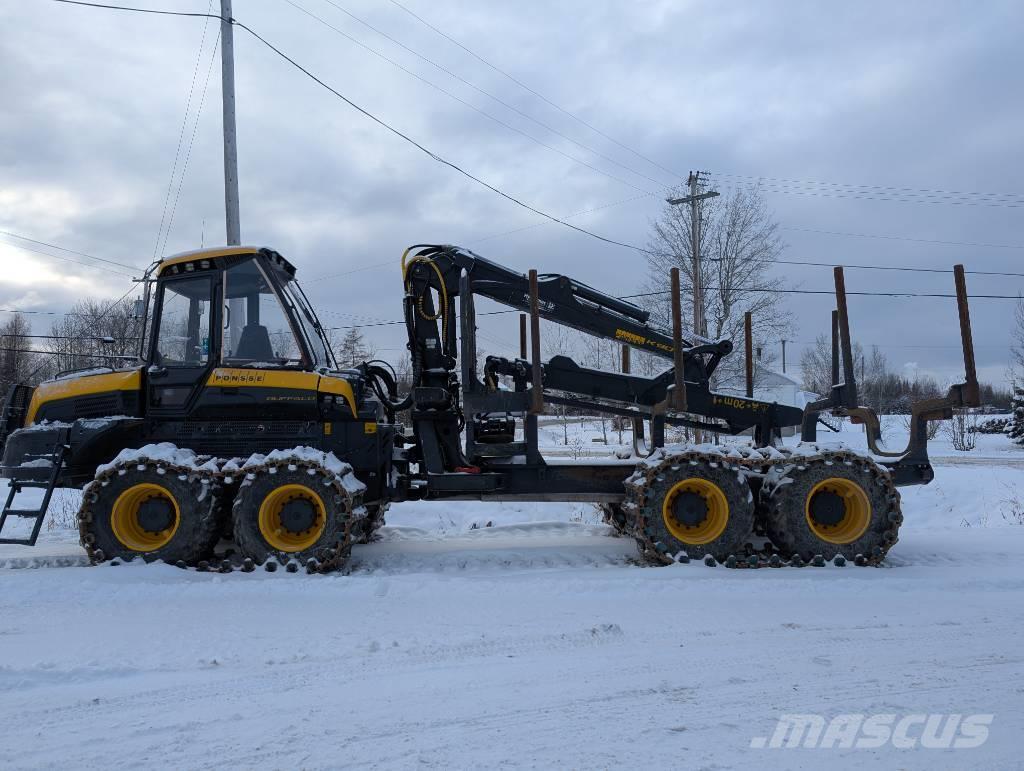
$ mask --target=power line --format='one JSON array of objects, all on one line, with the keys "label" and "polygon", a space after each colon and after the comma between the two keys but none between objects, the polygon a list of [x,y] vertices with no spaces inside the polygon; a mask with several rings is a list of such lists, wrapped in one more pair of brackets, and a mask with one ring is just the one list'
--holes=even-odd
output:
[{"label": "power line", "polygon": [[808,187],[831,187],[849,190],[879,191],[889,193],[907,193],[929,197],[943,196],[960,198],[965,197],[976,197],[985,200],[1010,200],[1017,203],[1024,203],[1024,194],[1016,193],[978,192],[876,185],[855,184],[808,180],[789,179],[759,175],[759,176],[720,172],[716,172],[712,175],[721,178],[757,181],[766,181],[789,185],[796,185]]},{"label": "power line", "polygon": [[[919,273],[951,274],[955,272],[950,269],[927,268],[900,266],[890,266],[863,264],[831,263],[823,262],[777,259],[754,260],[754,261],[775,264],[822,267],[867,270],[888,271]],[[964,271],[968,274],[975,275],[1011,277],[1024,277],[1024,273],[992,271]],[[713,262],[722,262],[727,260],[720,258],[704,257],[704,259]]]},{"label": "power line", "polygon": [[195,12],[184,12],[142,8],[92,2],[87,2],[83,0],[51,0],[59,3],[89,7],[143,13],[158,15],[203,18],[210,18],[221,19],[220,15],[216,14]]},{"label": "power line", "polygon": [[42,255],[66,262],[79,265],[125,277],[133,278],[132,274],[126,273],[124,271],[84,262],[66,257],[56,255],[25,245],[6,242],[8,246]]},{"label": "power line", "polygon": [[[538,215],[576,231],[610,244],[645,251],[629,244],[605,237],[567,222],[524,202],[465,170],[456,164],[435,153],[383,120],[346,97],[243,23],[233,20],[233,24],[245,30],[272,51],[312,80],[362,114],[397,136],[409,143],[436,161],[450,168],[471,180],[517,205]],[[71,2],[71,0],[56,0],[60,2]]]},{"label": "power line", "polygon": [[395,264],[395,260],[389,260],[375,263],[361,267],[337,273],[329,274],[324,274],[312,277],[314,280],[319,281],[327,279],[340,277],[367,270]]},{"label": "power line", "polygon": [[[6,313],[26,315],[70,316],[94,319],[98,321],[103,318],[103,314],[96,316],[90,313],[70,311],[58,311],[31,309],[5,308],[0,308],[0,313]],[[111,307],[118,305],[131,292],[129,291],[119,300],[113,302]],[[112,308],[107,308],[103,313],[108,313]]]},{"label": "power line", "polygon": [[961,198],[938,198],[926,196],[916,197],[912,194],[888,194],[870,195],[866,192],[841,190],[836,192],[831,192],[786,185],[782,183],[729,181],[716,178],[719,186],[733,189],[754,188],[769,193],[814,197],[912,203],[921,204],[941,204],[957,206],[972,206],[994,208],[1024,208],[1024,200],[1001,202],[985,200],[969,200]]},{"label": "power line", "polygon": [[0,352],[49,355],[77,358],[100,359],[138,359],[136,355],[122,354],[110,354],[96,353],[90,354],[52,351],[33,349],[27,349],[0,347]]},{"label": "power line", "polygon": [[0,313],[7,313],[27,315],[50,315],[57,316],[80,315],[86,315],[77,313],[67,312],[45,311],[41,310],[23,309],[0,308]]},{"label": "power line", "polygon": [[1024,249],[1024,245],[998,244],[979,242],[969,242],[946,240],[916,238],[890,235],[855,233],[786,226],[779,226],[783,230],[794,231],[829,235],[904,241],[942,245],[965,246],[984,248],[1005,249]]},{"label": "power line", "polygon": [[[855,341],[866,347],[906,349],[925,349],[962,350],[962,345],[915,345],[866,342]],[[1013,347],[1009,345],[976,345],[972,346],[976,349],[1006,350]],[[805,347],[816,347],[819,342],[789,341],[795,345]]]},{"label": "power line", "polygon": [[[642,192],[649,192],[627,181],[606,172],[585,161],[548,144],[526,132],[477,107],[469,102],[416,73],[331,24],[321,17],[304,8],[291,0],[284,1],[357,45],[425,84],[503,127],[524,137],[544,148],[566,158],[614,181]],[[651,180],[658,184],[662,184],[655,180]]]},{"label": "power line", "polygon": [[[331,330],[336,330],[358,328],[397,325],[403,325],[407,322],[403,320],[398,320],[394,321],[384,321],[372,323],[362,324],[345,325],[341,326],[327,328]],[[512,313],[519,313],[523,311],[515,309],[502,310],[476,313],[476,316],[483,316],[500,315]]]},{"label": "power line", "polygon": [[141,272],[142,269],[136,266],[107,259],[94,256],[90,254],[60,246],[28,237],[20,234],[5,230],[0,230],[0,234],[50,248],[88,258],[89,259]]},{"label": "power line", "polygon": [[[897,298],[927,298],[956,299],[957,295],[945,293],[893,292],[848,291],[846,295]],[[808,295],[834,295],[834,290],[785,289],[769,287],[729,287],[726,291],[761,293],[795,294]],[[405,320],[397,320],[358,324],[354,324],[328,328],[333,330],[405,324]],[[974,294],[969,296],[968,300],[1021,300],[1021,295]],[[670,294],[669,289],[621,296],[615,299],[626,300],[665,295]],[[517,309],[505,310],[477,313],[477,316],[497,315],[523,312]],[[721,291],[720,287],[704,287],[712,291]]]},{"label": "power line", "polygon": [[[498,73],[555,109],[636,156],[676,178],[682,178],[682,174],[666,167],[631,147],[615,139],[583,119],[562,107],[517,78],[480,55],[397,0],[388,1],[416,20],[491,69]],[[1024,195],[1015,193],[972,192],[876,185],[854,185],[842,183],[814,181],[718,172],[715,176],[729,179],[766,180],[776,183],[822,186],[847,189],[874,190],[889,193],[911,193],[916,195],[970,197],[994,201],[1009,201],[1015,204],[1024,204]],[[332,0],[325,0],[333,5]]]},{"label": "power line", "polygon": [[607,140],[676,178],[682,178],[683,175],[670,169],[602,131],[587,121],[557,104],[512,75],[487,60],[451,36],[424,19],[396,0],[388,0],[393,4],[436,33],[452,43],[488,67],[511,81],[558,111],[576,121]]},{"label": "power line", "polygon": [[[780,225],[778,229],[783,230],[838,236],[900,241],[942,245],[1000,249],[1024,249],[1024,244],[1002,244],[919,238],[884,234],[874,234],[824,230]],[[564,219],[587,214],[628,203],[659,194],[657,193],[647,193],[622,199],[595,207],[563,216]],[[471,240],[467,243],[478,243],[498,237],[515,234],[543,226],[547,222],[536,222],[532,224]],[[725,184],[726,189],[736,189],[733,185]]]},{"label": "power line", "polygon": [[187,147],[184,161],[173,203],[169,220],[160,251],[161,257],[166,251],[166,247],[174,220],[184,181],[196,137],[203,108],[205,104],[210,78],[220,42],[220,30],[218,30],[206,75],[203,89],[197,110],[192,132]]},{"label": "power line", "polygon": [[[602,210],[649,197],[658,193],[642,193],[642,194],[623,199],[561,216],[562,219],[567,219],[592,213]],[[549,223],[543,222],[537,222],[532,224],[502,232],[493,234],[479,238],[471,239],[466,243],[479,243],[496,238],[513,234],[536,228]]]},{"label": "power line", "polygon": [[[835,290],[786,289],[771,287],[704,287],[713,291],[723,291],[788,294],[821,295],[835,295]],[[948,293],[894,292],[846,291],[846,295],[899,298],[951,298],[956,299],[957,295]],[[973,294],[968,296],[968,300],[992,299],[1019,300],[1023,297],[1019,295]],[[669,289],[624,296],[617,299],[629,299],[670,294]]]},{"label": "power line", "polygon": [[[655,254],[649,250],[627,243],[608,238],[572,224],[523,202],[500,189],[484,181],[430,150],[346,97],[243,23],[231,19],[233,24],[242,28],[287,62],[341,100],[392,133],[401,138],[432,158],[512,202],[551,221],[610,244],[624,247],[646,254]],[[851,295],[901,297],[953,297],[954,295],[934,293],[878,293],[850,292]],[[831,290],[824,290],[774,289],[777,293],[798,294],[831,294]],[[1018,299],[1010,295],[979,295],[978,298],[991,299]],[[78,0],[55,0],[61,2],[83,5],[99,5]],[[873,270],[899,269],[894,266],[871,266]],[[122,10],[141,10],[118,6],[99,6],[116,8]],[[761,288],[749,288],[741,291],[769,291]],[[201,14],[182,14],[173,12],[177,15],[193,15],[208,16]],[[820,262],[819,266],[836,266]],[[774,261],[783,264],[796,261]],[[915,269],[925,273],[929,269]]]},{"label": "power line", "polygon": [[[326,90],[362,114],[390,132],[409,143],[436,161],[454,170],[471,180],[517,205],[550,221],[609,244],[623,247],[645,254],[656,254],[650,250],[625,242],[603,236],[594,232],[575,225],[526,203],[470,173],[456,164],[437,154],[380,118],[352,101],[246,25],[236,20],[230,22],[245,30],[272,51]],[[152,9],[141,9],[84,2],[83,0],[54,0],[57,2],[121,10],[153,13]],[[159,12],[168,15],[211,17],[211,14],[202,14],[178,12]]]},{"label": "power line", "polygon": [[135,336],[81,336],[57,335],[45,335],[27,334],[9,333],[0,331],[0,339],[11,337],[30,339],[65,340],[102,342],[133,341],[141,339]]},{"label": "power line", "polygon": [[[357,22],[393,43],[414,56],[500,105],[550,132],[610,163],[658,185],[664,187],[664,182],[649,176],[600,152],[592,147],[577,141],[568,135],[532,116],[461,76],[408,46],[382,30],[352,13],[333,0],[323,0]],[[285,0],[296,7],[300,7],[291,0]]]},{"label": "power line", "polygon": [[[160,222],[154,246],[153,255],[154,261],[158,257],[168,206],[173,188],[178,163],[190,112],[193,95],[201,61],[210,19],[205,19],[203,26],[200,48],[197,53],[191,82],[189,90],[184,114],[176,146],[170,177],[164,199]],[[212,9],[212,0],[208,0],[207,14]]]},{"label": "power line", "polygon": [[[471,180],[517,205],[554,222],[607,243],[646,252],[635,246],[608,238],[571,224],[526,203],[466,171],[456,164],[442,157],[351,100],[325,82],[282,51],[245,24],[231,18],[230,23],[243,29],[276,54],[318,84],[354,109],[395,135],[409,143],[436,161],[450,168]],[[87,2],[83,0],[52,0],[61,3],[126,11],[132,11],[165,15],[221,18],[210,14],[160,11]]]}]

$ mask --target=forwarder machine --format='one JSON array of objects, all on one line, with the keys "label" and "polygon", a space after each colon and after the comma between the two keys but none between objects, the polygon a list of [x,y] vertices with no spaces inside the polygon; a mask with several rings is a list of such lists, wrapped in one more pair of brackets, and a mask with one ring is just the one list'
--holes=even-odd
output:
[{"label": "forwarder machine", "polygon": [[[954,268],[967,378],[944,396],[914,406],[909,444],[901,453],[883,449],[877,415],[858,403],[842,269],[835,270],[837,308],[833,313],[832,392],[804,409],[753,399],[750,331],[746,336],[746,396],[718,393],[710,387],[717,368],[734,344],[682,334],[678,271],[671,273],[672,332],[653,327],[646,310],[561,275],[517,272],[455,246],[417,245],[403,253],[404,316],[412,365],[411,389],[401,396],[393,371],[380,360],[338,369],[323,328],[295,278],[295,268],[273,249],[241,246],[199,250],[166,258],[147,271],[142,312],[145,332],[137,366],[65,373],[36,386],[16,385],[6,398],[0,431],[9,494],[0,517],[0,537],[16,518],[27,520],[22,537],[1,537],[1,542],[34,545],[55,486],[84,487],[78,519],[82,544],[92,563],[138,557],[205,569],[305,567],[311,572],[343,567],[353,544],[373,539],[389,503],[416,499],[587,501],[602,505],[608,524],[636,540],[643,559],[655,565],[696,558],[742,567],[883,561],[902,522],[897,486],[929,483],[934,475],[927,454],[927,423],[979,403],[963,269]],[[538,423],[547,403],[621,417],[633,424],[633,454],[590,460],[544,458],[538,443]],[[541,318],[666,359],[670,366],[654,377],[584,368],[565,355],[541,361]],[[475,297],[485,297],[523,313],[521,357],[477,356]],[[864,424],[869,452],[816,444],[816,427],[823,410]],[[717,438],[749,434],[750,438],[666,445],[666,427],[686,427]],[[19,508],[19,495],[27,488],[42,488],[42,504]],[[801,426],[801,443],[783,447],[781,429]],[[531,331],[527,357],[525,316]]]}]

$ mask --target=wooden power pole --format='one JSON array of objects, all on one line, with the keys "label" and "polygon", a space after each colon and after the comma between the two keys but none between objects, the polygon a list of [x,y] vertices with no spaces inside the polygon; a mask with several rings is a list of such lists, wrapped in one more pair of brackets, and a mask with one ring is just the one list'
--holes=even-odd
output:
[{"label": "wooden power pole", "polygon": [[221,29],[223,136],[226,223],[227,246],[240,245],[240,227],[235,109],[235,89],[233,55],[233,29],[232,4],[231,0],[221,0]]},{"label": "wooden power pole", "polygon": [[701,275],[700,240],[701,236],[700,211],[699,201],[719,196],[719,192],[713,191],[699,192],[701,175],[708,172],[690,171],[687,182],[690,192],[688,196],[666,199],[671,206],[689,204],[691,208],[691,221],[690,226],[691,248],[693,279],[693,330],[697,335],[706,336],[704,313],[703,289]]},{"label": "wooden power pole", "polygon": [[[232,0],[220,0],[221,14],[222,96],[225,212],[226,232],[226,244],[230,246],[241,245],[240,224],[237,151],[236,134],[234,61]],[[230,312],[230,346],[237,345],[243,327],[246,322],[246,307],[243,299],[235,298],[228,301]]]}]

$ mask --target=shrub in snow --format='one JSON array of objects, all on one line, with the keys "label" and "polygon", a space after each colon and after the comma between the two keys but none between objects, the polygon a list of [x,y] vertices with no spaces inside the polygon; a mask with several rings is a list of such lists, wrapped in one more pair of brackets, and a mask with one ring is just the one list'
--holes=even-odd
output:
[{"label": "shrub in snow", "polygon": [[972,451],[976,445],[976,432],[978,420],[976,415],[965,409],[954,410],[953,418],[944,424],[947,433],[954,448],[959,451]]},{"label": "shrub in snow", "polygon": [[984,434],[1001,434],[1006,432],[1009,426],[1010,418],[991,418],[980,423],[977,428],[977,433]]}]

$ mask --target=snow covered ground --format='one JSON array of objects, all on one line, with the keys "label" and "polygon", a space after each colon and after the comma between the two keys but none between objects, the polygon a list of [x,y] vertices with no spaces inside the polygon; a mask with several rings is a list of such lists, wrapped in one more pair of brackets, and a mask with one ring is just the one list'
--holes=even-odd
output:
[{"label": "snow covered ground", "polygon": [[[49,526],[36,549],[0,546],[0,760],[4,767],[210,766],[287,768],[565,766],[575,767],[772,768],[1021,768],[1024,724],[1024,573],[1024,454],[1000,437],[980,437],[978,450],[960,454],[938,442],[935,483],[902,491],[906,524],[884,567],[730,570],[694,564],[652,569],[636,565],[631,540],[612,537],[588,504],[409,503],[392,508],[382,542],[354,549],[351,575],[203,574],[160,565],[87,568],[70,525],[76,501],[73,490],[57,494]],[[891,725],[906,721],[910,741],[840,748],[768,748],[780,716],[894,715]],[[993,715],[982,746],[932,750],[919,741],[926,715]],[[562,426],[556,422],[545,429],[550,443],[562,443]],[[600,426],[572,423],[587,440],[600,433]]]}]

